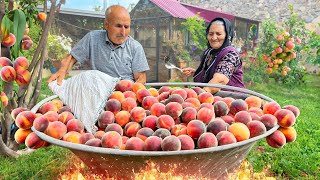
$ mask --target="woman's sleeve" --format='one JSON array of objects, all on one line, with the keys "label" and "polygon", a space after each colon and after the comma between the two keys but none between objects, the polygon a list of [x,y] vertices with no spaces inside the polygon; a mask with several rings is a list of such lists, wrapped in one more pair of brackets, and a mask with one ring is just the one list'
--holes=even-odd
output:
[{"label": "woman's sleeve", "polygon": [[218,64],[216,68],[215,73],[218,73],[223,74],[229,79],[238,67],[240,66],[241,62],[240,58],[238,54],[238,53],[231,51],[230,52],[226,54]]}]

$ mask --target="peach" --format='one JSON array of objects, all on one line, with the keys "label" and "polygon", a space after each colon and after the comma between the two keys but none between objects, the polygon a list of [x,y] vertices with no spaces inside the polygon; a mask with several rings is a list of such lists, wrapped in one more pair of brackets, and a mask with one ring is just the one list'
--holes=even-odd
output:
[{"label": "peach", "polygon": [[119,124],[115,123],[110,123],[112,124],[108,124],[105,130],[105,132],[114,131],[118,132],[120,135],[123,135],[123,129]]},{"label": "peach", "polygon": [[45,103],[38,109],[38,111],[39,113],[44,114],[49,111],[52,111],[57,112],[58,110],[56,106],[51,102],[50,101]]},{"label": "peach", "polygon": [[213,95],[211,93],[207,92],[204,92],[200,94],[199,93],[198,98],[201,103],[211,103],[211,105],[214,101]]},{"label": "peach", "polygon": [[120,149],[120,148],[122,144],[122,138],[120,134],[118,132],[114,131],[110,131],[108,132],[107,132],[103,135],[101,139],[101,143],[102,147],[108,148],[119,149]]},{"label": "peach", "polygon": [[12,119],[14,119],[15,120],[17,115],[21,112],[26,111],[28,111],[28,109],[24,107],[18,107],[14,109],[13,109],[10,114],[11,114]]},{"label": "peach", "polygon": [[267,140],[268,145],[274,148],[282,148],[286,143],[286,138],[285,136],[281,131],[277,130],[275,132],[270,135],[266,137],[266,142]]},{"label": "peach", "polygon": [[31,132],[32,134],[32,130],[30,129],[22,129],[20,128],[15,132],[14,137],[15,141],[19,144],[24,144],[27,137]]},{"label": "peach", "polygon": [[13,68],[13,64],[9,58],[5,57],[0,57],[0,68],[1,68],[5,66],[12,66]]},{"label": "peach", "polygon": [[265,114],[264,116],[263,114],[260,118],[260,121],[264,124],[267,130],[271,129],[272,128],[277,125],[277,119],[274,115],[270,114]]},{"label": "peach", "polygon": [[137,137],[143,140],[144,142],[148,137],[153,136],[151,135],[155,132],[150,128],[146,127],[139,129],[137,133],[136,132],[136,137]]},{"label": "peach", "polygon": [[250,107],[252,108],[249,108],[248,112],[252,112],[256,114],[260,117],[263,115],[264,115],[263,110],[260,108],[254,107]]},{"label": "peach", "polygon": [[178,89],[174,89],[171,93],[171,95],[174,94],[178,94],[185,100],[187,97],[187,93],[184,89],[180,88],[176,88]]},{"label": "peach", "polygon": [[165,105],[161,103],[154,103],[151,107],[150,109],[151,115],[157,116],[158,117],[166,113],[165,109]]},{"label": "peach", "polygon": [[130,112],[130,118],[132,121],[137,122],[139,123],[143,121],[146,116],[146,114],[145,109],[144,109],[141,107],[134,107]]},{"label": "peach", "polygon": [[174,120],[171,116],[167,115],[163,115],[159,116],[156,122],[157,123],[157,127],[160,128],[164,128],[170,130],[171,130],[171,129],[175,124]]},{"label": "peach", "polygon": [[194,105],[194,107],[199,108],[201,104],[201,102],[196,98],[189,98],[184,101],[187,102],[188,102]]},{"label": "peach", "polygon": [[121,103],[125,98],[124,94],[120,91],[113,91],[111,95],[109,97],[109,101],[111,99],[115,99],[119,101]]},{"label": "peach", "polygon": [[22,129],[27,129],[31,128],[36,117],[35,113],[34,113],[31,111],[22,111],[24,112],[20,112],[17,116],[15,120],[15,124],[18,125],[16,126]]},{"label": "peach", "polygon": [[177,136],[179,136],[183,134],[187,134],[187,127],[185,125],[181,124],[177,124],[173,126],[171,130],[171,134]]},{"label": "peach", "polygon": [[50,122],[45,132],[46,132],[47,135],[57,139],[61,139],[67,132],[67,126],[63,123],[60,121],[53,121],[55,122]]},{"label": "peach", "polygon": [[235,121],[233,117],[229,115],[227,115],[219,117],[224,120],[224,121],[230,125],[234,123]]},{"label": "peach", "polygon": [[10,47],[14,45],[16,41],[16,38],[14,34],[13,33],[9,33],[9,35],[5,37],[3,37],[1,44],[6,47]]},{"label": "peach", "polygon": [[199,106],[199,110],[200,109],[204,107],[214,110],[214,108],[213,104],[209,103],[203,103]]},{"label": "peach", "polygon": [[260,120],[260,116],[253,112],[249,112],[250,116],[251,116],[252,120]]},{"label": "peach", "polygon": [[38,20],[42,22],[45,22],[47,17],[47,14],[43,12],[39,12],[37,16]]},{"label": "peach", "polygon": [[136,92],[141,89],[146,89],[146,88],[142,83],[136,82],[132,85],[132,90],[134,93],[138,93]]},{"label": "peach", "polygon": [[287,109],[291,111],[292,111],[296,118],[298,118],[299,114],[300,116],[300,112],[299,108],[293,105],[287,105],[283,107],[283,109]]},{"label": "peach", "polygon": [[136,102],[137,99],[136,94],[132,91],[127,91],[123,92],[123,93],[125,97],[125,98],[129,98],[129,97],[135,100]]},{"label": "peach", "polygon": [[220,118],[216,118],[212,120],[212,122],[211,120],[207,126],[207,132],[210,132],[214,134],[215,135],[216,135],[221,131],[226,131],[227,129],[228,124],[222,119]]},{"label": "peach", "polygon": [[187,108],[185,107],[190,107],[195,108],[195,107],[192,103],[188,102],[184,102],[181,104],[183,109]]},{"label": "peach", "polygon": [[159,95],[158,90],[154,88],[149,88],[148,90],[151,94],[153,97],[158,97]]},{"label": "peach", "polygon": [[123,111],[123,110],[119,112],[115,115],[115,122],[121,126],[124,127],[130,120],[130,113],[127,111]]},{"label": "peach", "polygon": [[263,113],[266,114],[271,114],[273,115],[276,111],[281,109],[281,107],[277,102],[273,101],[271,102],[269,102],[263,105]]},{"label": "peach", "polygon": [[194,90],[197,94],[198,95],[206,91],[199,87],[193,87],[190,89]]},{"label": "peach", "polygon": [[105,129],[107,126],[107,125],[115,122],[115,118],[114,114],[110,111],[102,111],[99,116],[97,120],[98,122],[98,126],[101,128]]},{"label": "peach", "polygon": [[181,150],[181,143],[178,137],[174,136],[175,135],[171,135],[166,137],[162,140],[161,145],[161,149],[164,151],[177,151]]},{"label": "peach", "polygon": [[59,114],[58,121],[60,121],[65,124],[67,124],[68,121],[72,119],[75,119],[74,115],[70,112],[68,111],[64,111],[66,112],[61,112],[63,113]]},{"label": "peach", "polygon": [[156,136],[150,136],[146,138],[145,143],[145,150],[148,151],[161,151],[161,147],[162,139],[160,137]]},{"label": "peach", "polygon": [[[122,136],[122,143],[125,144],[126,144],[126,143],[129,138],[130,137],[124,136]],[[123,148],[123,150],[124,150],[124,149]]]},{"label": "peach", "polygon": [[260,108],[262,105],[262,99],[256,96],[250,96],[245,99],[246,104],[247,102],[248,108],[255,107]]},{"label": "peach", "polygon": [[220,131],[216,136],[218,143],[219,146],[224,145],[235,143],[237,142],[237,140],[233,134],[231,132],[227,131]]},{"label": "peach", "polygon": [[182,95],[176,94],[172,94],[170,95],[169,96],[167,100],[166,99],[166,104],[168,104],[170,102],[179,102],[177,103],[181,104],[185,101],[184,100],[181,96]]},{"label": "peach", "polygon": [[[67,111],[72,113],[72,111],[70,107],[68,106],[63,106],[59,109],[58,110],[58,114],[62,114],[60,113]],[[54,102],[53,103],[54,105]]]},{"label": "peach", "polygon": [[97,138],[92,138],[94,139],[90,139],[84,144],[86,145],[96,147],[102,147],[101,143],[101,139]]},{"label": "peach", "polygon": [[163,93],[164,92],[170,92],[171,88],[172,87],[167,86],[164,86],[160,87],[158,91],[159,95]]},{"label": "peach", "polygon": [[286,127],[281,127],[277,130],[281,131],[284,135],[286,139],[287,144],[288,143],[290,142],[294,142],[296,140],[297,134],[297,133],[294,127],[290,127],[284,128]]},{"label": "peach", "polygon": [[48,119],[46,116],[42,115],[43,116],[36,117],[33,122],[33,126],[37,131],[44,132],[48,126],[50,121]]},{"label": "peach", "polygon": [[145,142],[139,138],[137,137],[130,137],[132,138],[128,139],[125,145],[125,150],[129,150],[142,151],[145,149]]},{"label": "peach", "polygon": [[214,98],[214,103],[218,101],[222,101],[222,97],[218,96],[213,96]]},{"label": "peach", "polygon": [[248,106],[244,100],[240,99],[235,99],[237,100],[232,101],[230,105],[230,113],[234,115],[238,112],[241,111],[246,111],[248,110]]},{"label": "peach", "polygon": [[153,136],[155,136],[159,137],[163,139],[166,137],[171,135],[171,132],[167,129],[163,128],[159,128],[155,130],[153,134]]},{"label": "peach", "polygon": [[8,105],[9,101],[9,100],[6,94],[4,93],[6,92],[1,91],[0,98],[1,102],[3,107],[6,107]]},{"label": "peach", "polygon": [[206,124],[207,124],[216,117],[215,116],[214,110],[207,108],[204,107],[204,108],[199,109],[198,113],[197,114],[197,119],[200,120]]},{"label": "peach", "polygon": [[150,110],[151,106],[154,104],[159,102],[157,98],[158,97],[151,96],[147,96],[144,98],[143,99],[141,103],[141,106],[146,110]]},{"label": "peach", "polygon": [[17,73],[15,81],[19,86],[25,86],[29,84],[31,77],[30,72],[27,70],[21,70],[17,71]]},{"label": "peach", "polygon": [[119,91],[123,92],[128,91],[132,91],[132,87],[134,82],[130,80],[124,79],[125,80],[120,80],[120,81],[116,83],[115,87],[115,91]]},{"label": "peach", "polygon": [[206,132],[206,127],[204,123],[202,121],[198,120],[194,120],[190,121],[187,125],[187,134],[193,139],[198,139],[202,133]]},{"label": "peach", "polygon": [[7,82],[11,82],[16,79],[16,72],[14,68],[10,66],[5,66],[3,67],[2,67],[0,72],[1,78],[3,81]]},{"label": "peach", "polygon": [[198,98],[198,94],[192,89],[188,88],[184,88],[185,92],[187,93],[187,97],[184,99],[191,98]]},{"label": "peach", "polygon": [[220,100],[224,102],[228,105],[228,108],[230,108],[231,104],[235,99],[231,97],[225,97]]},{"label": "peach", "polygon": [[193,139],[189,136],[185,134],[181,134],[183,135],[179,135],[178,138],[180,140],[181,144],[181,150],[193,150],[195,148],[195,144]]},{"label": "peach", "polygon": [[162,101],[163,101],[169,98],[170,93],[168,92],[164,92],[160,94],[159,95],[157,98],[159,102]]},{"label": "peach", "polygon": [[49,111],[44,114],[42,115],[45,116],[48,120],[50,122],[51,122],[59,120],[59,114],[57,112],[53,111]]},{"label": "peach", "polygon": [[43,146],[45,143],[45,141],[44,141],[40,138],[37,136],[35,132],[31,132],[26,138],[25,140],[25,144],[28,148],[33,149],[37,149],[41,147],[43,147]]},{"label": "peach", "polygon": [[237,141],[238,142],[249,139],[250,135],[250,132],[248,128],[245,124],[238,122],[236,122],[232,124],[228,127],[228,131],[232,133],[235,137]]},{"label": "peach", "polygon": [[170,116],[174,119],[178,118],[182,113],[182,105],[176,102],[171,102],[167,104],[166,104],[165,108],[166,114]]},{"label": "peach", "polygon": [[216,101],[213,105],[215,114],[218,118],[219,117],[227,115],[229,112],[229,108],[227,104],[223,101]]},{"label": "peach", "polygon": [[214,147],[218,146],[218,142],[216,137],[213,133],[207,132],[206,132],[202,134],[201,135],[198,140],[197,143],[197,147],[201,149],[202,148],[207,148]]},{"label": "peach", "polygon": [[23,70],[27,70],[29,66],[29,63],[27,58],[22,56],[19,57],[14,60],[13,66],[16,71]]},{"label": "peach", "polygon": [[261,122],[257,120],[252,120],[254,121],[251,121],[246,124],[250,132],[250,138],[251,138],[264,134],[266,132],[266,128],[264,124]]},{"label": "peach", "polygon": [[277,119],[278,124],[282,127],[290,127],[294,125],[296,120],[295,116],[292,111],[291,111],[287,109],[279,109],[281,110],[277,110],[274,114],[274,115]]},{"label": "peach", "polygon": [[80,140],[81,134],[79,132],[73,131],[69,131],[71,132],[67,132],[62,138],[63,141],[69,142],[73,143],[80,144]]},{"label": "peach", "polygon": [[235,122],[240,122],[244,124],[246,124],[251,121],[252,121],[252,118],[250,114],[248,113],[250,112],[244,111],[240,111],[236,113],[234,118]]},{"label": "peach", "polygon": [[121,104],[119,100],[115,99],[110,99],[106,102],[105,109],[105,110],[110,111],[116,115],[120,110],[121,112]]},{"label": "peach", "polygon": [[152,96],[151,92],[150,92],[146,89],[139,89],[136,93],[137,98],[138,102],[140,102],[141,103],[145,97],[150,96]]},{"label": "peach", "polygon": [[150,115],[146,117],[142,122],[142,127],[147,127],[153,130],[156,130],[157,127],[156,122],[158,118],[159,117],[152,115]]},{"label": "peach", "polygon": [[83,122],[77,119],[71,119],[66,123],[67,129],[68,132],[73,131],[81,133],[84,132],[84,124],[82,123]]},{"label": "peach", "polygon": [[[94,133],[94,136],[95,138],[101,139],[103,135],[105,134],[105,131],[99,130]],[[123,133],[121,133],[121,134],[119,133],[121,136]],[[120,128],[122,130],[121,125]],[[111,128],[110,128],[111,129]],[[111,131],[111,130],[110,130]]]},{"label": "peach", "polygon": [[124,128],[124,132],[127,137],[131,137],[136,136],[137,132],[141,129],[141,125],[139,123],[135,122],[130,122],[126,124]]},{"label": "peach", "polygon": [[22,41],[21,46],[22,50],[27,50],[31,49],[31,48],[33,45],[33,41],[30,39],[22,39]]},{"label": "peach", "polygon": [[51,100],[51,103],[55,106],[56,106],[58,110],[63,107],[64,104],[63,104],[62,100],[58,99],[53,99],[55,100]]},{"label": "peach", "polygon": [[82,133],[79,139],[80,144],[84,144],[89,140],[95,138],[93,134],[91,133]]}]

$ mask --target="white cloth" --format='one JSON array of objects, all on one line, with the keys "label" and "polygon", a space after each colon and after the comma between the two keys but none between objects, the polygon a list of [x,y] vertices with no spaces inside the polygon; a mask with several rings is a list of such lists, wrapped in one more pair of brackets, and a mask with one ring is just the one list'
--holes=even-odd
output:
[{"label": "white cloth", "polygon": [[86,130],[91,133],[94,133],[98,130],[95,124],[100,114],[104,108],[107,100],[113,91],[116,84],[120,79],[112,77],[100,71],[96,70],[89,70],[62,81],[61,86],[57,85],[57,81],[49,82],[49,87],[53,93],[59,96],[63,103],[69,106],[74,114],[75,117],[83,122]]}]

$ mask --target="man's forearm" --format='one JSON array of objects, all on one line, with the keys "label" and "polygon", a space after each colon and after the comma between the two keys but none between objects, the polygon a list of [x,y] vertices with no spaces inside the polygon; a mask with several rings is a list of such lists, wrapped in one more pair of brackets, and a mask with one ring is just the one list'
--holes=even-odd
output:
[{"label": "man's forearm", "polygon": [[71,70],[73,65],[76,63],[76,59],[74,58],[70,55],[70,54],[66,56],[61,62],[61,66],[59,70],[59,71],[63,71],[67,73],[67,71],[68,73],[70,69]]}]

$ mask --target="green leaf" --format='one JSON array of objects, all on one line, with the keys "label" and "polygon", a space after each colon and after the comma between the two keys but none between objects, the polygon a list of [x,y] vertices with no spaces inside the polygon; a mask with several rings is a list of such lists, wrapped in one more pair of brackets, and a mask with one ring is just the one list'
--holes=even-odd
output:
[{"label": "green leaf", "polygon": [[16,37],[16,42],[13,46],[12,49],[12,53],[13,59],[17,58],[19,55],[21,47],[21,41],[24,35],[24,33],[26,26],[26,17],[23,11],[19,9],[14,9],[16,10],[11,11],[13,20],[13,33]]},{"label": "green leaf", "polygon": [[[1,26],[2,36],[1,38],[5,36],[8,36],[11,31],[12,33],[12,28],[13,24],[11,20],[9,19],[7,15],[4,15],[3,19],[2,20]],[[2,42],[2,39],[1,40]]]}]

